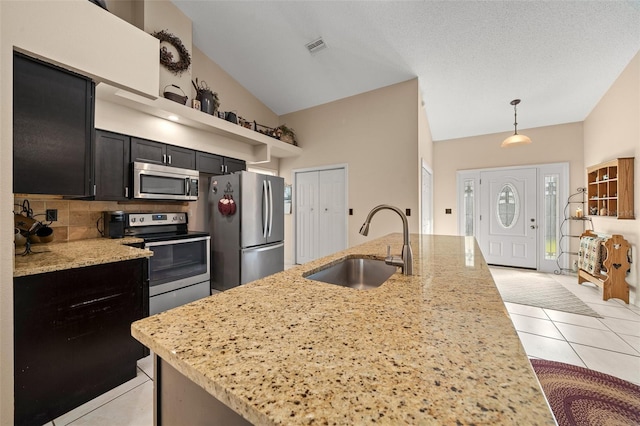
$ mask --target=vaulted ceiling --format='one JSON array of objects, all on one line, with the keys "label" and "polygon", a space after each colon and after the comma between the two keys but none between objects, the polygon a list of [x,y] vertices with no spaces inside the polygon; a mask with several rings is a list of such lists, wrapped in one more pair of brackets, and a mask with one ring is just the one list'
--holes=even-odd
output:
[{"label": "vaulted ceiling", "polygon": [[[518,129],[583,121],[640,48],[640,1],[252,1],[171,0],[193,21],[193,40],[195,45],[278,115],[293,112],[418,77],[434,141],[513,130],[513,107],[508,103],[515,98],[523,99],[518,108]],[[328,47],[312,55],[304,45],[321,37]]]}]

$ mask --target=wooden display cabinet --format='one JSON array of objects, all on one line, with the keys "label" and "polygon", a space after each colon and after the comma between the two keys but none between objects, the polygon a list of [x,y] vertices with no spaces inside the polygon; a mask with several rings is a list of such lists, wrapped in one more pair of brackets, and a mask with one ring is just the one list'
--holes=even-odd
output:
[{"label": "wooden display cabinet", "polygon": [[635,219],[634,210],[634,157],[629,158],[620,158],[596,165],[587,168],[588,190],[588,210],[586,213],[592,216],[601,216],[614,217],[620,219]]}]

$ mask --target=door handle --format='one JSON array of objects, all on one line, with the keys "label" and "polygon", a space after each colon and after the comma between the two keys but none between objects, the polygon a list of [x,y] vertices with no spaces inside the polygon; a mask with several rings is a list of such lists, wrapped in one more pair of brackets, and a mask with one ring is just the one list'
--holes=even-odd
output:
[{"label": "door handle", "polygon": [[530,225],[531,230],[532,229],[536,229],[538,227],[535,225]]},{"label": "door handle", "polygon": [[170,155],[168,155],[168,164],[171,165],[172,161],[172,156]]},{"label": "door handle", "polygon": [[263,237],[265,238],[267,237],[268,227],[268,194],[267,183],[265,179],[263,182],[263,195],[262,199],[263,205]]},{"label": "door handle", "polygon": [[273,221],[273,194],[272,189],[271,182],[269,179],[268,183],[269,201],[269,229],[268,234],[269,238],[271,236]]}]

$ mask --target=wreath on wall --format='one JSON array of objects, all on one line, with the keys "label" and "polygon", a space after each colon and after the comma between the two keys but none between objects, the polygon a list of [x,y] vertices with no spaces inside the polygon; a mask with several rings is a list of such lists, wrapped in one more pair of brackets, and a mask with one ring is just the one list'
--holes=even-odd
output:
[{"label": "wreath on wall", "polygon": [[175,75],[181,74],[185,71],[189,69],[191,61],[191,57],[188,51],[179,38],[165,30],[157,31],[150,34],[161,41],[169,44],[177,50],[179,57],[179,61],[174,61],[173,53],[168,50],[166,46],[161,46],[160,51],[160,63]]}]

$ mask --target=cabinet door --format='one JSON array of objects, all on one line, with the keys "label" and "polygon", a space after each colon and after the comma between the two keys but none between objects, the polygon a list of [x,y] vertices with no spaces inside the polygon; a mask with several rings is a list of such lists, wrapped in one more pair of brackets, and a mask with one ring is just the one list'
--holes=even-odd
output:
[{"label": "cabinet door", "polygon": [[163,143],[137,138],[131,138],[131,161],[134,162],[136,161],[141,162],[157,164],[165,164],[166,158],[166,145]]},{"label": "cabinet door", "polygon": [[96,184],[96,189],[95,200],[127,200],[129,196],[130,174],[129,166],[130,148],[130,137],[124,135],[98,130],[96,130],[95,180]]},{"label": "cabinet door", "polygon": [[43,424],[134,377],[136,373],[136,362],[141,352],[141,346],[130,334],[131,323],[145,315],[144,287],[148,285],[145,259],[134,260],[14,278],[14,334],[15,424]]},{"label": "cabinet door", "polygon": [[13,87],[14,98],[13,115],[13,193],[23,193],[80,196],[92,195],[92,157],[95,84],[91,80],[14,52]]},{"label": "cabinet door", "polygon": [[170,166],[175,167],[194,170],[196,167],[196,155],[194,150],[189,149],[171,145],[167,145],[166,148],[167,160],[166,164]]},{"label": "cabinet door", "polygon": [[246,162],[242,160],[232,158],[228,158],[226,156],[224,160],[225,166],[225,173],[234,173],[234,172],[246,170]]},{"label": "cabinet door", "polygon": [[216,175],[224,174],[223,173],[224,158],[218,155],[201,152],[198,152],[196,159],[196,168],[199,172],[204,173]]}]

